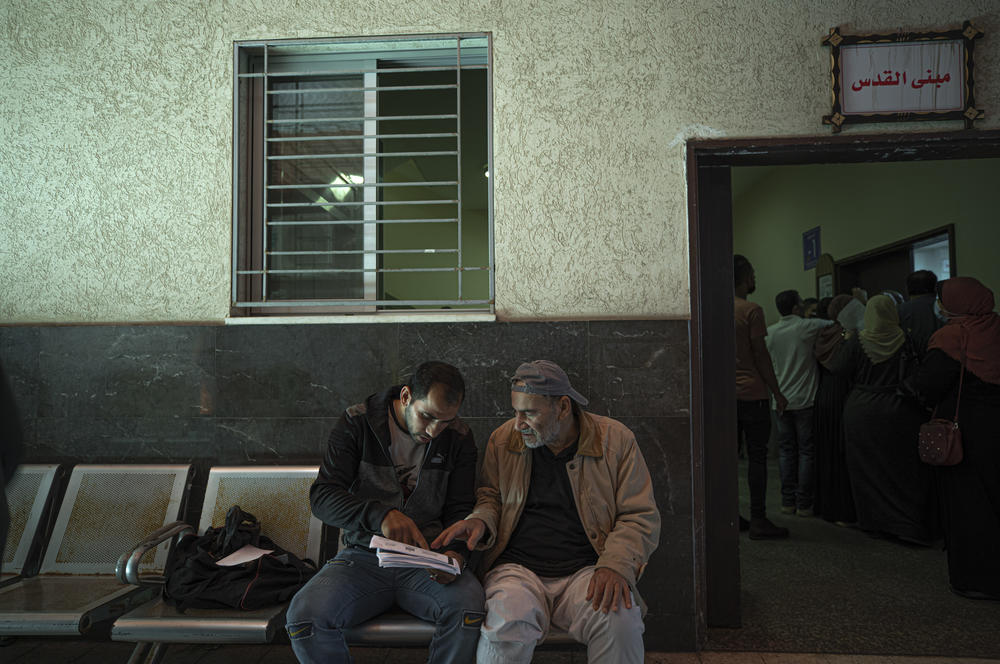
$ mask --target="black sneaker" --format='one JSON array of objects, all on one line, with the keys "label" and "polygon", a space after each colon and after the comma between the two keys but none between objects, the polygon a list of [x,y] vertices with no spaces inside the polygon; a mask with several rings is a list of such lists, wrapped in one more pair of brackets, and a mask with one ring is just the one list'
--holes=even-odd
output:
[{"label": "black sneaker", "polygon": [[777,526],[767,519],[767,518],[753,518],[750,523],[749,536],[750,539],[782,539],[789,537],[789,529]]},{"label": "black sneaker", "polygon": [[739,530],[742,532],[750,530],[750,521],[740,515],[739,518]]}]

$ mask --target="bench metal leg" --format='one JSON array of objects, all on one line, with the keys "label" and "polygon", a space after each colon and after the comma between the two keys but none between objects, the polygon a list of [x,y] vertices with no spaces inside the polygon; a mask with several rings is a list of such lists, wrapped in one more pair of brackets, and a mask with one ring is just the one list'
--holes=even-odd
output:
[{"label": "bench metal leg", "polygon": [[127,663],[128,664],[159,664],[165,655],[168,646],[164,643],[146,643],[137,643]]}]

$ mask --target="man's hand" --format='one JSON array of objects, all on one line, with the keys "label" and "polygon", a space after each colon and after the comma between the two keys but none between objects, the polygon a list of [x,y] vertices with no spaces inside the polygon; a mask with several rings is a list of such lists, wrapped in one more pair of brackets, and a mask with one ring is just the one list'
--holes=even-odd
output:
[{"label": "man's hand", "polygon": [[[449,584],[457,578],[456,575],[436,569],[428,569],[429,572],[432,579],[443,585]],[[451,550],[443,552],[443,554],[455,560],[458,563],[460,570],[464,563],[464,559],[463,556],[456,552]]]},{"label": "man's hand", "polygon": [[381,525],[382,536],[407,544],[417,546],[424,549],[428,548],[427,542],[413,520],[398,510],[392,509],[384,518]]},{"label": "man's hand", "polygon": [[776,411],[779,416],[781,416],[786,408],[788,404],[788,400],[781,393],[775,394],[775,401]]},{"label": "man's hand", "polygon": [[436,548],[446,546],[457,538],[465,538],[467,549],[473,550],[486,530],[485,522],[477,518],[471,518],[456,522],[447,528],[438,535],[431,544],[431,548]]},{"label": "man's hand", "polygon": [[622,606],[626,609],[632,609],[630,589],[625,579],[618,573],[608,568],[597,568],[592,575],[585,600],[592,603],[593,611],[601,610],[605,613],[618,610],[620,600]]}]

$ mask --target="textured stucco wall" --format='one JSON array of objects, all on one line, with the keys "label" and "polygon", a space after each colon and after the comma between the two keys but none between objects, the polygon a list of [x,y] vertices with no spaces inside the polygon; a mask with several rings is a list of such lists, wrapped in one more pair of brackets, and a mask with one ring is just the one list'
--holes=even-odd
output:
[{"label": "textured stucco wall", "polygon": [[[494,35],[494,106],[496,293],[498,314],[509,318],[600,317],[686,317],[689,309],[684,143],[685,138],[828,134],[819,118],[829,111],[829,56],[819,39],[835,24],[848,33],[950,27],[969,17],[988,34],[976,47],[979,102],[988,112],[982,127],[1000,127],[1000,57],[993,47],[1000,24],[1000,5],[986,0],[827,3],[726,0],[599,2],[572,0],[388,0],[350,1],[198,0],[156,1],[4,0],[0,3],[0,179],[0,321],[170,321],[223,319],[228,311],[230,261],[232,40],[490,30]],[[913,131],[957,128],[953,122],[912,128]],[[846,131],[899,131],[898,124]]]}]

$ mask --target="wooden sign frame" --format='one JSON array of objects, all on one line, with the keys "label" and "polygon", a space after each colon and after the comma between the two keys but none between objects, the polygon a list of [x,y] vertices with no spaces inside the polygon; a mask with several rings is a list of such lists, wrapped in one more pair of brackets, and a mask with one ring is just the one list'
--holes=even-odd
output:
[{"label": "wooden sign frame", "polygon": [[[822,40],[823,44],[831,47],[832,112],[822,118],[823,123],[831,125],[833,132],[838,133],[845,124],[882,122],[904,122],[926,120],[963,120],[965,129],[972,128],[974,120],[984,118],[984,111],[976,107],[974,77],[974,41],[985,34],[969,21],[965,21],[961,29],[913,33],[841,35],[839,26],[832,28]],[[901,45],[951,41],[961,41],[960,72],[956,72],[958,81],[932,72],[919,79],[923,72],[909,72],[909,84],[914,88],[932,85],[939,89],[943,83],[961,84],[961,103],[955,110],[915,110],[911,108],[883,109],[856,112],[846,111],[842,78],[843,58],[842,47],[860,45],[887,50],[898,49]],[[865,79],[854,84],[898,86],[900,82],[900,73],[896,70],[894,81],[891,76]],[[903,86],[907,85],[907,72],[903,71]]]}]

